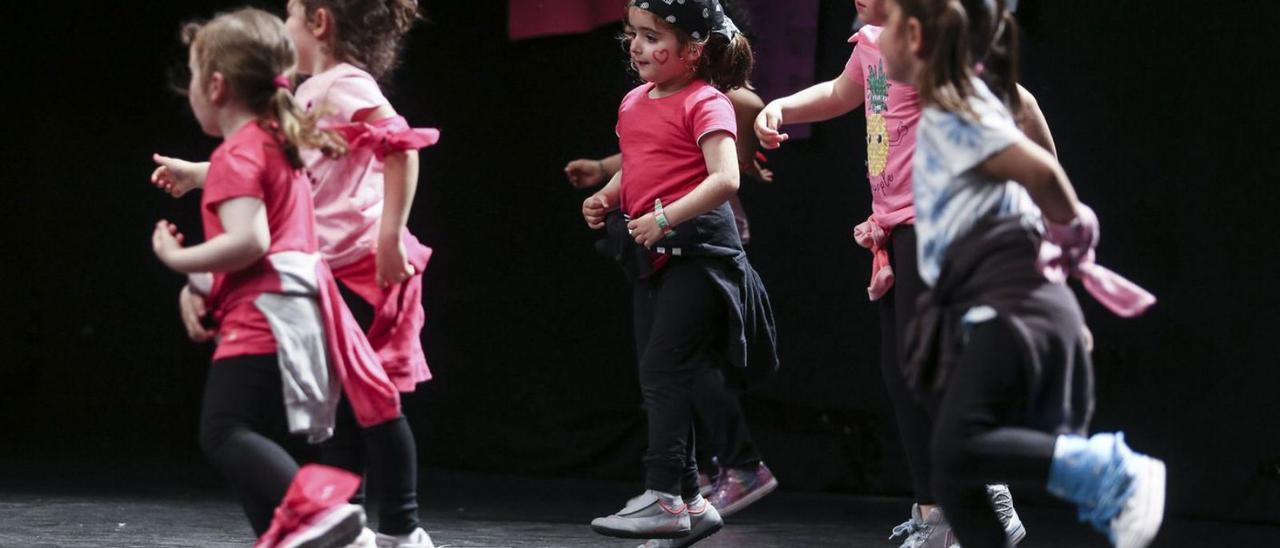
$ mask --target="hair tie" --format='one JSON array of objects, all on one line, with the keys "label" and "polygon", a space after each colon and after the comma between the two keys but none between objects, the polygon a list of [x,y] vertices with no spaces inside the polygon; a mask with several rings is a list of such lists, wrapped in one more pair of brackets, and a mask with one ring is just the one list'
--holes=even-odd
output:
[{"label": "hair tie", "polygon": [[277,76],[273,79],[273,83],[276,88],[283,89],[289,91],[291,87],[291,82],[287,75],[282,74]]}]

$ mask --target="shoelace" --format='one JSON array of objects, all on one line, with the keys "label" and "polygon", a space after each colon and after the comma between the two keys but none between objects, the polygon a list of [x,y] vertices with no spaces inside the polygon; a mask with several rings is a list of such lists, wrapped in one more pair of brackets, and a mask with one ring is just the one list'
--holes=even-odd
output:
[{"label": "shoelace", "polygon": [[924,524],[913,519],[910,519],[893,528],[889,540],[906,535],[908,540],[914,535],[923,531],[924,529]]},{"label": "shoelace", "polygon": [[995,490],[990,490],[989,492],[993,506],[996,512],[1003,518],[1012,514],[1014,510],[1011,496],[1004,493],[1000,493]]}]

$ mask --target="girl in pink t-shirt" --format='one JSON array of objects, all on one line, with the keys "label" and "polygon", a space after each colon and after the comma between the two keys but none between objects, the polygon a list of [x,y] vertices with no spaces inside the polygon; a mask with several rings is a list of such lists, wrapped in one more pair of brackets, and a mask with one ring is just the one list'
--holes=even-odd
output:
[{"label": "girl in pink t-shirt", "polygon": [[[318,252],[309,186],[301,171],[300,146],[327,147],[336,143],[295,107],[282,73],[295,63],[294,52],[279,18],[258,10],[244,9],[183,30],[190,48],[188,100],[204,132],[224,139],[209,161],[201,207],[206,242],[186,248],[176,226],[160,220],[151,239],[156,256],[171,269],[194,276],[180,294],[181,317],[193,341],[207,341],[216,335],[200,323],[207,311],[218,321],[217,346],[202,402],[200,444],[204,453],[233,484],[261,546],[297,546],[307,542],[343,546],[358,537],[364,521],[362,509],[346,502],[359,484],[358,476],[332,467],[299,465],[270,438],[287,428],[318,442],[332,433],[338,391],[347,391],[363,425],[382,424],[399,414],[398,395],[340,297],[335,283]],[[162,167],[156,178],[170,177]]]},{"label": "girl in pink t-shirt", "polygon": [[[699,494],[692,436],[695,379],[726,362],[746,368],[747,358],[777,367],[771,345],[762,353],[751,341],[773,338],[771,317],[749,316],[748,306],[768,302],[758,277],[747,261],[727,202],[737,191],[739,180],[734,106],[721,90],[743,86],[752,66],[751,46],[728,18],[718,0],[675,2],[634,0],[627,12],[627,43],[634,68],[645,83],[628,93],[620,105],[616,129],[622,154],[621,168],[604,188],[583,201],[583,215],[590,229],[609,228],[608,253],[621,262],[634,282],[634,312],[640,381],[648,419],[648,448],[645,455],[646,490],[615,514],[593,520],[592,528],[601,534],[628,538],[677,539],[675,546],[686,546],[717,531],[723,525],[718,511]],[[754,327],[769,324],[768,335],[760,335]],[[759,296],[744,303],[740,295]]]},{"label": "girl in pink t-shirt", "polygon": [[[871,215],[854,229],[855,241],[873,253],[873,269],[867,290],[870,300],[881,302],[881,370],[893,405],[917,504],[913,507],[910,519],[894,530],[894,536],[906,536],[904,545],[922,544],[935,537],[944,538],[950,529],[942,512],[936,512],[931,476],[930,441],[934,423],[908,390],[903,378],[901,347],[919,295],[925,290],[917,264],[912,167],[916,140],[915,133],[922,108],[913,84],[888,78],[879,42],[887,16],[884,0],[856,0],[857,15],[866,23],[849,41],[856,45],[841,76],[769,103],[757,118],[754,129],[764,148],[777,149],[789,136],[778,129],[784,124],[830,120],[864,104],[866,111],[867,174],[872,194]],[[1033,141],[1052,152],[1054,145],[1043,117],[1030,94],[1020,87],[1016,88],[1022,104],[1018,125]],[[990,493],[1013,543],[1026,535],[1006,486],[994,485]]]},{"label": "girl in pink t-shirt", "polygon": [[[320,126],[338,131],[343,136],[340,155],[314,147],[299,151],[313,195],[319,249],[338,281],[360,299],[349,303],[353,308],[373,308],[367,334],[387,375],[399,390],[407,393],[431,377],[421,344],[421,331],[426,317],[422,305],[422,274],[432,252],[405,229],[417,183],[418,149],[435,144],[440,134],[434,129],[412,129],[383,96],[377,81],[394,67],[403,37],[418,18],[418,4],[412,0],[290,0],[286,28],[298,52],[297,75],[306,77],[294,96],[296,104],[318,118]],[[362,430],[345,400],[338,409],[338,425],[333,437],[322,445],[321,462],[362,473],[366,460],[382,479],[372,490],[379,501],[379,532],[365,531],[361,544],[383,543],[407,548],[431,546],[430,536],[419,527],[416,496],[417,452],[411,430],[404,418]],[[177,196],[199,183],[206,167],[157,156],[168,177],[160,177],[157,184]]]}]

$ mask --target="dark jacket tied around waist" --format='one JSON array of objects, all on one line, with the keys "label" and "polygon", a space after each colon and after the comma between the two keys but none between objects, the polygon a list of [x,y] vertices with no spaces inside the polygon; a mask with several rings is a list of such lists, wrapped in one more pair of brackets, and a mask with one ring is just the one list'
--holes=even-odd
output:
[{"label": "dark jacket tied around waist", "polygon": [[1023,425],[1055,433],[1084,433],[1093,410],[1093,384],[1091,362],[1083,340],[1083,316],[1075,296],[1066,285],[1049,282],[1034,268],[1041,238],[1039,230],[1019,217],[985,218],[949,246],[936,286],[919,297],[916,316],[910,325],[904,343],[904,373],[909,384],[925,397],[945,389],[949,375],[964,349],[968,327],[962,320],[973,307],[988,306],[997,314],[990,321],[1004,321],[1022,349],[1028,384],[1026,401],[1031,402]]},{"label": "dark jacket tied around waist", "polygon": [[626,218],[618,211],[610,212],[606,219],[607,237],[597,243],[597,250],[616,261],[634,284],[654,274],[651,252],[692,261],[707,275],[725,301],[729,317],[726,342],[723,354],[739,373],[740,380],[750,384],[771,376],[779,366],[776,348],[776,329],[770,302],[762,280],[750,264],[740,241],[731,207],[726,203],[713,210],[698,216],[675,227],[675,232],[648,249],[636,243],[628,233]]}]

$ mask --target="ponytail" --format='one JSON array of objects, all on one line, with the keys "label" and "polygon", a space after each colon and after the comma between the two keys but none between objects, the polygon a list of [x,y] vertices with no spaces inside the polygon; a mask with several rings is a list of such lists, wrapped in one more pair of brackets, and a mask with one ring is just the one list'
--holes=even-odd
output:
[{"label": "ponytail", "polygon": [[306,113],[296,105],[291,92],[286,88],[280,86],[270,98],[268,107],[270,117],[275,119],[278,127],[278,136],[283,149],[291,165],[296,169],[300,169],[304,166],[299,151],[303,148],[319,149],[327,156],[338,157],[345,155],[347,151],[347,144],[338,133],[328,130],[321,130],[318,125],[318,116],[314,113]]},{"label": "ponytail", "polygon": [[[968,18],[964,9],[957,1],[945,1],[934,17],[920,17],[910,14],[922,22],[925,52],[925,68],[918,84],[918,91],[925,105],[933,104],[946,111],[973,114],[967,100],[975,93],[971,80],[973,72],[969,51]],[[904,7],[912,2],[903,2]]]},{"label": "ponytail", "polygon": [[1016,114],[1021,112],[1021,102],[1017,87],[1019,79],[1019,36],[1018,27],[1012,13],[1003,9],[997,20],[995,32],[990,43],[990,48],[985,56],[979,58],[984,70],[980,76],[996,96],[1002,100],[1011,112]]},{"label": "ponytail", "polygon": [[754,67],[755,57],[748,39],[743,33],[734,33],[733,39],[719,33],[712,33],[702,46],[702,53],[696,68],[698,76],[723,92],[748,86],[749,77]]},{"label": "ponytail", "polygon": [[976,66],[980,66],[979,76],[997,98],[1004,102],[1012,113],[1020,113],[1021,105],[1017,88],[1018,76],[1018,27],[1012,13],[1007,9],[1005,0],[961,0],[970,21],[970,55]]}]

